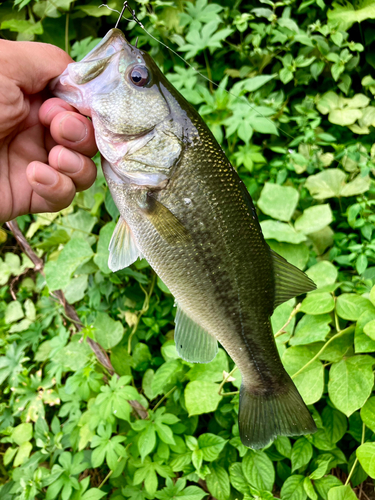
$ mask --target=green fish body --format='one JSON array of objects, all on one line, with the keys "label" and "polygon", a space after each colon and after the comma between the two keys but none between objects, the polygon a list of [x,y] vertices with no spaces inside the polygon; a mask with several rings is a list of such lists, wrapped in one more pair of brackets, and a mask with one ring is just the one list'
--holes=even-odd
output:
[{"label": "green fish body", "polygon": [[278,435],[300,435],[314,432],[316,428],[312,417],[280,360],[269,320],[276,306],[292,297],[316,288],[305,274],[271,251],[264,239],[252,201],[243,183],[201,117],[168,81],[148,54],[130,45],[120,30],[115,29],[110,31],[99,45],[81,62],[70,64],[67,69],[53,84],[53,92],[92,118],[105,176],[121,216],[111,241],[109,265],[113,272],[129,265],[143,255],[173,294],[178,305],[175,334],[176,349],[181,357],[191,362],[210,362],[217,354],[217,340],[224,347],[238,367],[242,376],[239,415],[239,430],[242,443],[255,449],[265,446]]}]

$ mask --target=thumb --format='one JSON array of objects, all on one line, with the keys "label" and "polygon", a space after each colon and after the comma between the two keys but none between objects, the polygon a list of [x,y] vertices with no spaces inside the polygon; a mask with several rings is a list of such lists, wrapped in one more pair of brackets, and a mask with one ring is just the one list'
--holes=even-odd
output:
[{"label": "thumb", "polygon": [[36,42],[17,42],[4,40],[0,40],[0,65],[2,74],[6,76],[27,94],[33,94],[42,91],[49,81],[63,72],[68,64],[72,62],[71,57],[61,49],[55,46],[48,44]]}]

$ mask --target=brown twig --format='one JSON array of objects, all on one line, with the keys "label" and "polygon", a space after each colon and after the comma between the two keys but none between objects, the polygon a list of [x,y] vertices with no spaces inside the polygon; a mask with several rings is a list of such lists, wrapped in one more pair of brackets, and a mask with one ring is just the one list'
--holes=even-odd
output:
[{"label": "brown twig", "polygon": [[35,270],[40,272],[43,270],[44,266],[43,260],[38,257],[33,250],[27,241],[20,229],[16,220],[11,221],[6,223],[6,224],[13,234],[21,248],[34,264]]},{"label": "brown twig", "polygon": [[[6,223],[6,224],[13,234],[17,242],[24,252],[34,264],[34,270],[40,272],[44,277],[44,263],[42,259],[38,257],[28,242],[20,229],[16,220],[11,221]],[[78,331],[82,330],[83,326],[76,311],[72,305],[67,302],[62,290],[57,290],[49,293],[60,303],[64,309],[66,317],[72,322],[77,330]],[[86,340],[96,357],[98,361],[111,375],[115,374],[115,371],[107,354],[97,342],[87,337]],[[148,412],[138,401],[132,400],[128,400],[129,403],[142,420],[148,417]]]}]

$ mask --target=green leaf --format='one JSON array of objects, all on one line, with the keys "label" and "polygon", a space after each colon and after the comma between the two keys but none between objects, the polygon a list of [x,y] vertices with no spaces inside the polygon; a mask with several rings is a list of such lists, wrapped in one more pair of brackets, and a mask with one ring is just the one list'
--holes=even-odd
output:
[{"label": "green leaf", "polygon": [[228,357],[224,350],[220,348],[215,358],[211,362],[207,363],[195,363],[192,369],[188,372],[187,377],[192,381],[198,380],[210,382],[221,382],[223,379],[223,371],[229,372]]},{"label": "green leaf", "polygon": [[298,323],[293,337],[290,339],[289,344],[293,346],[310,344],[315,342],[324,341],[331,329],[329,325],[332,320],[329,314],[317,315],[313,315],[305,314]]},{"label": "green leaf", "polygon": [[13,428],[12,433],[12,441],[18,445],[21,445],[26,442],[31,440],[33,433],[33,427],[31,423],[23,423]]},{"label": "green leaf", "polygon": [[99,500],[104,497],[107,493],[102,491],[97,488],[90,488],[89,490],[84,493],[81,497],[81,500]]},{"label": "green leaf", "polygon": [[346,183],[347,174],[338,169],[331,168],[317,174],[309,176],[305,185],[315,199],[322,200],[328,198],[345,196],[345,197],[357,195],[366,192],[370,187],[370,179],[366,176],[357,175],[357,176],[353,181]]},{"label": "green leaf", "polygon": [[273,240],[269,240],[268,243],[271,248],[277,253],[283,257],[289,262],[297,267],[302,270],[304,270],[309,259],[309,250],[306,244],[302,243],[300,244],[280,243]]},{"label": "green leaf", "polygon": [[362,117],[362,111],[358,109],[344,108],[346,109],[338,109],[332,110],[329,114],[328,119],[331,123],[343,126],[348,126],[353,124]]},{"label": "green leaf", "polygon": [[54,356],[54,362],[66,368],[71,370],[76,371],[83,367],[87,363],[88,357],[91,351],[87,343],[85,342],[80,343],[78,338],[73,337],[72,341],[67,345],[58,351]]},{"label": "green leaf", "polygon": [[304,437],[300,437],[294,444],[292,450],[291,456],[292,468],[292,472],[308,464],[312,457],[313,449],[311,443]]},{"label": "green leaf", "polygon": [[339,317],[349,320],[356,321],[364,312],[369,311],[375,313],[375,308],[368,299],[359,295],[355,294],[344,293],[337,298],[336,307],[336,311]]},{"label": "green leaf", "polygon": [[374,375],[372,369],[374,363],[374,359],[367,355],[359,355],[344,359],[337,363],[333,364],[330,370],[330,376],[328,386],[328,390],[330,398],[333,403],[340,411],[349,416],[364,405],[371,393],[374,382]]},{"label": "green leaf", "polygon": [[280,496],[282,500],[305,500],[307,497],[303,484],[304,484],[304,476],[300,475],[293,475],[288,477],[284,483],[281,489]]},{"label": "green leaf", "polygon": [[242,81],[243,87],[243,89],[247,90],[249,92],[253,92],[261,87],[267,83],[271,80],[275,78],[276,75],[259,75],[248,79],[243,82]]},{"label": "green leaf", "polygon": [[80,238],[72,238],[65,246],[59,255],[57,261],[48,261],[44,268],[45,270],[47,284],[50,290],[64,289],[69,283],[71,276],[76,269],[91,258],[93,254],[91,247],[86,241]]},{"label": "green leaf", "polygon": [[357,498],[355,494],[349,485],[345,486],[341,486],[335,487],[329,490],[328,495],[328,500],[356,500]]},{"label": "green leaf", "polygon": [[156,436],[155,427],[153,423],[149,423],[144,431],[140,435],[138,441],[138,448],[141,456],[142,462],[145,457],[151,453],[155,446],[156,442]]},{"label": "green leaf", "polygon": [[9,464],[12,461],[18,450],[18,448],[16,448],[8,447],[4,454],[3,458],[3,462],[5,466]]},{"label": "green leaf", "polygon": [[211,412],[216,410],[218,405],[222,398],[218,393],[219,389],[219,384],[205,381],[197,381],[189,382],[185,389],[185,401],[186,407],[190,416],[194,415],[198,415]]},{"label": "green leaf", "polygon": [[288,69],[284,67],[280,71],[280,79],[284,85],[290,82],[293,78],[293,72],[292,72]]},{"label": "green leaf", "polygon": [[357,175],[357,177],[352,181],[344,185],[341,191],[341,196],[347,197],[354,196],[361,194],[369,190],[371,185],[371,181],[369,177],[365,176]]},{"label": "green leaf", "polygon": [[347,428],[347,419],[344,414],[336,410],[330,406],[326,406],[322,413],[322,419],[323,421],[325,434],[328,441],[333,445],[342,439],[346,432]]},{"label": "green leaf", "polygon": [[306,274],[314,281],[318,288],[324,287],[324,286],[335,283],[337,279],[338,272],[335,266],[330,262],[326,260],[323,260],[314,265],[307,270]]},{"label": "green leaf", "polygon": [[111,318],[107,313],[99,312],[97,316],[93,325],[94,330],[95,340],[105,349],[109,349],[117,345],[121,340],[123,336],[124,332],[124,328],[120,321],[116,321]]},{"label": "green leaf", "polygon": [[[348,2],[343,3],[333,2],[332,7],[327,13],[328,19],[335,24],[337,24],[339,29],[346,32],[355,22],[359,23],[367,19],[375,19],[375,7],[372,0],[361,0],[355,4]],[[331,500],[337,500],[335,499],[330,499]]]},{"label": "green leaf", "polygon": [[[324,385],[324,368],[322,364],[319,360],[315,360],[298,375],[293,380],[306,405],[315,403],[322,397]],[[308,363],[310,362],[315,353],[314,350],[310,350],[307,346],[295,346],[286,350],[282,358],[283,363],[288,373],[292,376],[296,373]]]},{"label": "green leaf", "polygon": [[63,291],[66,299],[69,304],[73,304],[81,300],[85,295],[86,290],[88,286],[88,275],[84,274],[72,279],[71,280],[68,285]]},{"label": "green leaf", "polygon": [[249,485],[243,473],[242,464],[237,462],[230,465],[229,470],[230,477],[230,481],[234,488],[241,492],[241,493],[246,495],[250,493]]},{"label": "green leaf", "polygon": [[369,336],[372,340],[375,340],[375,320],[372,320],[365,325],[363,329],[364,333]]},{"label": "green leaf", "polygon": [[375,443],[366,442],[368,443],[361,444],[357,449],[356,454],[360,463],[364,470],[371,478],[375,479]]},{"label": "green leaf", "polygon": [[28,459],[33,448],[32,444],[29,442],[23,442],[19,448],[14,460],[13,465],[15,467],[17,467],[22,464]]},{"label": "green leaf", "polygon": [[345,173],[338,169],[327,169],[317,174],[309,176],[305,184],[306,187],[310,192],[315,199],[322,200],[328,198],[335,197],[339,197],[346,178],[347,177]]},{"label": "green leaf", "polygon": [[29,35],[42,34],[43,32],[43,27],[40,21],[36,22],[23,20],[12,19],[12,20],[3,21],[0,26],[1,30],[7,29],[13,32],[21,33],[25,35]]},{"label": "green leaf", "polygon": [[364,424],[374,432],[375,432],[375,397],[371,397],[365,404],[361,409],[360,415],[362,420]]},{"label": "green leaf", "polygon": [[375,318],[375,312],[367,310],[361,314],[357,321],[355,332],[355,340],[354,338],[355,346],[355,352],[358,353],[371,352],[375,351],[375,341],[370,338],[369,336],[364,333],[364,327],[371,321]]},{"label": "green leaf", "polygon": [[282,455],[288,458],[291,458],[291,453],[292,449],[291,445],[290,440],[287,436],[278,436],[276,440],[275,439],[274,444],[278,452]]},{"label": "green leaf", "polygon": [[[97,245],[97,250],[94,259],[95,264],[98,266],[102,273],[106,275],[112,273],[108,266],[109,252],[109,244],[112,237],[113,232],[116,226],[115,222],[110,222],[100,229],[99,238]],[[103,11],[108,9],[102,9]]]},{"label": "green leaf", "polygon": [[330,293],[310,293],[303,301],[300,310],[308,314],[313,315],[321,315],[332,311],[335,307],[335,303],[333,297]]},{"label": "green leaf", "polygon": [[179,362],[173,360],[168,362],[161,365],[156,372],[152,380],[151,385],[151,389],[154,395],[158,395],[163,393],[164,389],[167,385],[172,383],[172,378],[180,368]]},{"label": "green leaf", "polygon": [[291,187],[281,186],[277,184],[265,183],[265,184],[258,201],[258,206],[262,211],[264,213],[276,219],[288,222],[290,220],[297,206],[299,198],[299,194],[297,190]]},{"label": "green leaf", "polygon": [[243,471],[244,476],[250,484],[252,486],[258,489],[263,490],[272,491],[273,486],[275,479],[275,471],[272,462],[266,454],[262,451],[257,451],[249,450],[242,463]]},{"label": "green leaf", "polygon": [[313,233],[321,230],[332,222],[333,219],[331,210],[330,205],[326,204],[315,206],[305,209],[302,215],[296,220],[295,225],[295,229],[305,234]]},{"label": "green leaf", "polygon": [[17,322],[20,319],[24,317],[24,314],[21,303],[17,301],[11,301],[7,306],[5,313],[5,317],[4,319],[6,324],[9,324]]},{"label": "green leaf", "polygon": [[308,497],[312,500],[318,500],[318,496],[309,477],[305,477],[303,486]]},{"label": "green leaf", "polygon": [[98,17],[107,16],[111,15],[111,11],[109,9],[101,8],[96,4],[87,4],[85,5],[79,5],[77,6],[79,10],[83,11],[87,16]]},{"label": "green leaf", "polygon": [[341,486],[342,484],[340,480],[337,477],[330,475],[323,477],[314,481],[314,485],[318,493],[324,500],[328,500],[328,494],[331,489],[337,486]]},{"label": "green leaf", "polygon": [[261,221],[261,226],[263,234],[266,239],[274,239],[280,242],[284,242],[297,244],[306,241],[306,236],[303,234],[296,231],[290,226],[288,224],[271,220]]},{"label": "green leaf", "polygon": [[331,111],[337,109],[340,105],[342,101],[342,98],[338,96],[335,92],[331,91],[329,91],[324,94],[318,98],[317,104],[317,108],[323,115],[327,114]]},{"label": "green leaf", "polygon": [[206,481],[207,487],[212,496],[220,500],[229,500],[230,494],[230,486],[229,477],[227,471],[223,467],[213,462],[210,466],[210,473],[206,477]]},{"label": "green leaf", "polygon": [[202,450],[204,460],[212,462],[212,461],[217,459],[220,453],[226,444],[226,440],[219,436],[209,433],[201,434],[198,439],[198,445],[200,450]]}]

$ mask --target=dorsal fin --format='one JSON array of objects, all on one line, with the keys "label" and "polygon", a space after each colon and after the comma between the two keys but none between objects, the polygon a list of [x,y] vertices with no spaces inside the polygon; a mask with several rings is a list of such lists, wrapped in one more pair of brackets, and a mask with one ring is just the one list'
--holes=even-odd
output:
[{"label": "dorsal fin", "polygon": [[274,275],[275,281],[275,291],[274,308],[286,301],[296,296],[316,289],[315,283],[302,271],[290,263],[271,249],[270,250],[273,262]]},{"label": "dorsal fin", "polygon": [[136,261],[138,257],[142,259],[142,255],[137,247],[134,238],[128,225],[124,219],[120,217],[113,233],[109,246],[110,255],[108,261],[108,267],[114,272],[127,267]]},{"label": "dorsal fin", "polygon": [[174,335],[177,353],[185,360],[192,363],[208,363],[214,359],[218,351],[217,340],[193,320],[178,306],[175,320],[176,326]]}]

